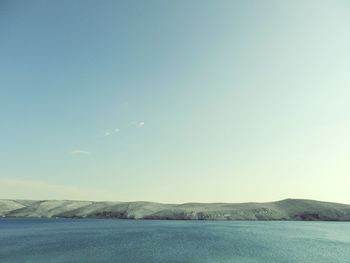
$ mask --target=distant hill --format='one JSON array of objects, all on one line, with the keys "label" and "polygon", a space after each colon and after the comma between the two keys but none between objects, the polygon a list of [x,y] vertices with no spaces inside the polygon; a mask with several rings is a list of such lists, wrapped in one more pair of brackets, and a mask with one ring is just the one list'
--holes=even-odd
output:
[{"label": "distant hill", "polygon": [[297,220],[320,221],[350,221],[350,205],[310,200],[294,199],[287,199],[282,201],[262,203],[199,203],[167,204],[148,202],[103,202],[81,201],[57,200],[43,200],[39,201],[31,200],[0,200],[0,217],[39,218],[108,218],[131,219],[156,219],[179,220]]}]

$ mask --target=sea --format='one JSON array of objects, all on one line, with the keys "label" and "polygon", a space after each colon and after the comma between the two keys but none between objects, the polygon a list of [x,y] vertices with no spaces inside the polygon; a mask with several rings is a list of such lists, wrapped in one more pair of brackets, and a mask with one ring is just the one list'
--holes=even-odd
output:
[{"label": "sea", "polygon": [[256,263],[350,263],[350,222],[302,222],[280,221],[199,221],[143,220],[93,219],[14,219],[2,218],[0,222],[0,263],[64,263],[68,262],[97,263],[129,263]]}]

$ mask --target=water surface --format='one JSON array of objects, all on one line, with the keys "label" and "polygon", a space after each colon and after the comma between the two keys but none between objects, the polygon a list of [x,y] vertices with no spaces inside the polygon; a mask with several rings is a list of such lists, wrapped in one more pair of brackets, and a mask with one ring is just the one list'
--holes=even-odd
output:
[{"label": "water surface", "polygon": [[117,220],[101,219],[97,220],[35,219],[0,219],[0,263],[37,263],[88,262],[153,263],[157,262],[178,263],[230,263],[303,263],[350,263],[350,223],[322,222],[275,222],[229,221],[173,221]]}]

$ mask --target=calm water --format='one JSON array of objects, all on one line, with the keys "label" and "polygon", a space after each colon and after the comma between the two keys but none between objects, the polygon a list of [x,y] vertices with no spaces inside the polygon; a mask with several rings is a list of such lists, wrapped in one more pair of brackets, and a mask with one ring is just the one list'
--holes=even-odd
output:
[{"label": "calm water", "polygon": [[186,221],[144,221],[122,220],[60,220],[0,219],[0,263],[17,262],[23,263],[76,262],[112,262],[153,263],[157,262],[172,263],[203,263],[207,262],[264,263],[302,263],[335,263],[339,262],[350,263],[350,223],[316,222],[264,222],[230,221],[220,222]]}]

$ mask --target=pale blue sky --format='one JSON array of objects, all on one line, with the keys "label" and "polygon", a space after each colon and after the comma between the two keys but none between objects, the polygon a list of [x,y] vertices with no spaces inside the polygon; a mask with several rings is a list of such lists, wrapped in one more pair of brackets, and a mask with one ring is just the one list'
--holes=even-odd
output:
[{"label": "pale blue sky", "polygon": [[164,202],[217,202],[269,201],[287,198],[308,198],[349,203],[350,166],[350,5],[348,1],[118,1],[65,0],[61,1],[15,1],[0,1],[0,120],[0,198],[126,200],[146,200]]}]

